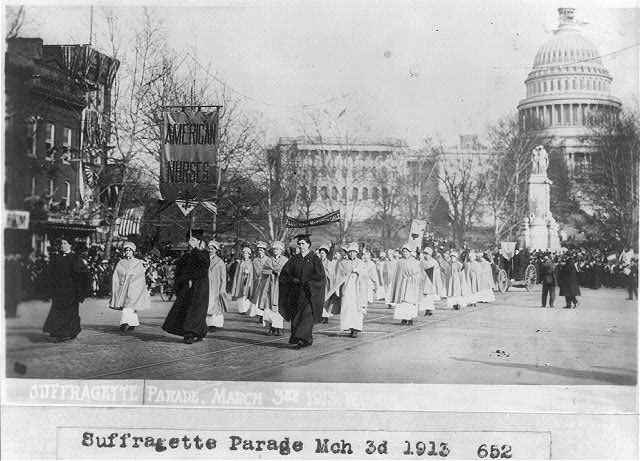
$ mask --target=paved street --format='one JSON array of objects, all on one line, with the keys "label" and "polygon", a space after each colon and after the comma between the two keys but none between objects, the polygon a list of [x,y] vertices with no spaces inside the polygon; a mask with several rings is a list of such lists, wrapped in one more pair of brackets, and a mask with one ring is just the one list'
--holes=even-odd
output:
[{"label": "paved street", "polygon": [[287,343],[288,331],[281,337],[270,337],[256,319],[234,313],[227,314],[224,328],[191,345],[182,344],[181,338],[166,334],[160,327],[171,304],[153,296],[151,309],[140,316],[141,325],[133,333],[123,334],[118,329],[119,313],[106,308],[108,299],[89,299],[81,307],[82,331],[76,340],[60,344],[54,343],[40,331],[51,304],[37,301],[19,305],[18,318],[6,320],[6,377],[102,379],[122,378],[275,381],[500,384],[606,384],[635,385],[637,380],[637,302],[625,301],[626,291],[618,289],[584,290],[577,310],[539,308],[540,287],[533,293],[514,288],[504,295],[496,294],[497,302],[491,305],[481,304],[458,311],[437,309],[432,317],[420,317],[411,328],[392,319],[392,310],[380,305],[370,306],[363,332],[355,340],[339,330],[339,319],[331,319],[329,324],[315,326],[313,347],[294,351]]}]

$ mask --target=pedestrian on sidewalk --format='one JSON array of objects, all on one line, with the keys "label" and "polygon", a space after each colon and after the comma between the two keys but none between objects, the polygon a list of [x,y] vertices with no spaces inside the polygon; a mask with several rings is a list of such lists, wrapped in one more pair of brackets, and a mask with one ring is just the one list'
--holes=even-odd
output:
[{"label": "pedestrian on sidewalk", "polygon": [[542,283],[542,308],[546,307],[547,301],[547,295],[549,299],[549,307],[554,308],[555,292],[556,283],[557,283],[555,266],[548,253],[543,256],[543,262],[540,267],[540,275]]},{"label": "pedestrian on sidewalk", "polygon": [[226,303],[226,266],[224,262],[218,255],[220,248],[220,244],[212,239],[207,246],[210,258],[208,272],[209,289],[208,298],[208,306],[206,320],[207,327],[209,332],[213,332],[217,328],[222,328],[224,324],[224,314],[227,310]]},{"label": "pedestrian on sidewalk", "polygon": [[147,287],[145,277],[145,269],[142,260],[135,258],[136,245],[132,242],[127,242],[123,245],[124,257],[117,264],[112,276],[112,294],[109,304],[109,308],[121,311],[120,326],[120,332],[133,331],[135,327],[139,326],[139,321],[137,313],[150,307],[150,297]]},{"label": "pedestrian on sidewalk", "polygon": [[190,250],[177,261],[175,272],[175,285],[176,299],[161,328],[171,334],[182,336],[186,344],[192,344],[202,339],[207,333],[208,329],[206,321],[208,307],[209,287],[208,272],[210,256],[205,249],[202,240],[203,230],[194,230],[188,234],[188,243]]},{"label": "pedestrian on sidewalk", "polygon": [[627,271],[625,267],[626,287],[628,292],[628,296],[627,300],[634,300],[634,295],[636,301],[638,298],[638,259],[637,255],[633,255],[631,261],[630,265]]},{"label": "pedestrian on sidewalk", "polygon": [[295,237],[300,252],[292,256],[284,266],[280,274],[279,305],[279,311],[285,321],[291,321],[291,335],[288,343],[295,345],[298,349],[309,346],[313,343],[312,331],[314,324],[321,322],[325,296],[325,288],[326,280],[325,271],[321,261],[314,253],[310,251],[311,242],[309,234],[302,234]]},{"label": "pedestrian on sidewalk", "polygon": [[394,308],[393,319],[400,320],[402,325],[413,325],[413,319],[418,316],[418,305],[420,301],[421,292],[420,294],[422,271],[420,263],[413,255],[413,250],[407,243],[401,248],[402,258],[398,260],[388,292],[390,303]]},{"label": "pedestrian on sidewalk", "polygon": [[87,265],[80,256],[72,252],[72,248],[68,239],[64,237],[59,240],[58,244],[60,252],[52,258],[47,269],[46,282],[47,295],[52,299],[52,306],[44,325],[43,330],[58,342],[75,339],[81,330],[81,320],[79,314],[79,305],[88,295],[90,288],[90,276]]},{"label": "pedestrian on sidewalk", "polygon": [[567,304],[563,307],[568,309],[572,308],[576,309],[579,304],[577,297],[581,295],[578,280],[578,271],[572,255],[570,253],[561,264],[558,270],[559,274],[558,280],[560,289],[559,295],[565,297],[566,303]]}]

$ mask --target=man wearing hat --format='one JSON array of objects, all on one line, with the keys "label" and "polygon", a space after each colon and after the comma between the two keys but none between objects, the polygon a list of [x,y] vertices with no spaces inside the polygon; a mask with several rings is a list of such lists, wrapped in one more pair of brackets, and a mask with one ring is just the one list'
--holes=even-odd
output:
[{"label": "man wearing hat", "polygon": [[401,320],[402,324],[413,325],[413,319],[418,316],[418,305],[420,301],[421,276],[422,272],[420,264],[413,255],[413,249],[409,244],[405,244],[402,248],[402,259],[398,260],[388,292],[390,304],[395,307],[393,319]]},{"label": "man wearing hat", "polygon": [[325,271],[321,261],[310,249],[311,244],[310,235],[302,234],[296,237],[300,252],[288,260],[280,273],[279,310],[284,319],[291,322],[291,334],[289,342],[299,348],[310,346],[313,342],[312,333],[313,325],[320,322],[322,318],[322,310],[324,305],[326,280]]},{"label": "man wearing hat", "polygon": [[245,246],[242,250],[242,258],[236,266],[232,288],[232,294],[234,299],[238,300],[238,312],[244,315],[250,311],[250,297],[253,284],[253,267],[251,259],[251,249]]},{"label": "man wearing hat", "polygon": [[135,326],[139,326],[139,321],[137,313],[150,307],[150,296],[146,286],[145,269],[142,260],[135,258],[134,255],[136,248],[134,242],[125,242],[124,247],[124,258],[119,261],[114,271],[112,278],[112,296],[108,306],[113,309],[122,311],[120,322],[120,331],[125,332],[134,330]]},{"label": "man wearing hat", "polygon": [[262,270],[264,265],[268,258],[266,254],[267,246],[266,242],[258,241],[256,244],[258,255],[252,260],[253,282],[249,299],[251,304],[250,317],[258,316],[258,323],[262,323],[264,311],[263,306],[259,306],[259,287],[261,280]]},{"label": "man wearing hat", "polygon": [[540,276],[542,283],[542,299],[541,301],[543,309],[547,304],[547,295],[549,300],[549,307],[553,309],[555,298],[555,289],[557,281],[556,278],[555,267],[548,253],[545,253],[543,257],[543,262],[540,266]]},{"label": "man wearing hat", "polygon": [[328,319],[332,317],[331,308],[328,302],[326,302],[328,298],[328,292],[334,287],[335,279],[335,262],[328,259],[330,248],[326,244],[322,244],[319,248],[319,257],[325,270],[326,281],[325,290],[325,303],[322,315],[322,323],[328,323]]},{"label": "man wearing hat", "polygon": [[279,277],[282,269],[289,259],[283,255],[284,247],[284,243],[280,241],[274,241],[271,245],[273,256],[267,258],[262,268],[260,284],[258,290],[258,306],[263,312],[263,316],[262,320],[264,326],[270,325],[268,335],[272,335],[281,336],[283,327],[284,320],[278,311],[279,289]]},{"label": "man wearing hat", "polygon": [[202,339],[207,333],[208,329],[206,321],[209,297],[209,288],[208,271],[210,258],[202,240],[203,230],[193,230],[188,235],[188,243],[190,250],[181,257],[176,264],[174,285],[175,283],[176,300],[166,318],[162,328],[169,333],[183,337],[186,344],[192,344]]},{"label": "man wearing hat", "polygon": [[209,291],[208,305],[206,321],[209,333],[216,330],[214,329],[223,327],[224,321],[224,312],[226,312],[226,264],[218,255],[220,248],[219,243],[212,239],[207,246],[209,254],[209,267],[208,271]]}]

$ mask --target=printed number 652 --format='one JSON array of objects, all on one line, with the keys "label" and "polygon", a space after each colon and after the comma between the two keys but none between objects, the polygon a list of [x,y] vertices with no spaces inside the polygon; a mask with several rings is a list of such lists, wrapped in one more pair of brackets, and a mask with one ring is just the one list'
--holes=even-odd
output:
[{"label": "printed number 652", "polygon": [[487,444],[483,444],[478,447],[477,454],[479,458],[483,459],[487,457],[487,456],[492,459],[505,458],[513,458],[511,453],[512,447],[506,444],[501,445],[491,445],[488,449]]}]

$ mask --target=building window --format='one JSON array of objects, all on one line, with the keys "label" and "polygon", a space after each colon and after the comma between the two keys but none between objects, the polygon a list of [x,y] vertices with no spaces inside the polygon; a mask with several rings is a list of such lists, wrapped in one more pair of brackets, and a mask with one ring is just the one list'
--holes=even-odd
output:
[{"label": "building window", "polygon": [[51,196],[55,195],[54,194],[54,181],[53,179],[49,179],[48,182],[48,194]]},{"label": "building window", "polygon": [[45,160],[53,160],[54,156],[55,140],[55,125],[49,121],[46,125],[45,150]]},{"label": "building window", "polygon": [[317,199],[317,188],[316,186],[312,186],[311,189],[311,200],[314,201]]},{"label": "building window", "polygon": [[570,123],[570,106],[565,104],[564,106],[563,104],[563,124],[565,125],[569,125]]},{"label": "building window", "polygon": [[358,188],[356,187],[355,186],[352,190],[351,200],[353,201],[357,201],[358,199]]},{"label": "building window", "polygon": [[328,187],[324,186],[322,187],[321,188],[321,196],[322,200],[327,200],[328,198],[328,193],[327,188]]},{"label": "building window", "polygon": [[572,105],[573,119],[573,125],[578,125],[579,117],[579,105]]},{"label": "building window", "polygon": [[366,187],[363,188],[362,196],[362,200],[368,200],[368,188]]},{"label": "building window", "polygon": [[31,177],[31,186],[30,188],[31,192],[31,196],[35,196],[36,192],[36,180],[35,176],[33,177]]},{"label": "building window", "polygon": [[331,194],[332,200],[337,200],[338,198],[338,191],[336,187],[334,186],[332,189]]},{"label": "building window", "polygon": [[65,202],[66,208],[69,208],[71,199],[71,185],[69,181],[65,181],[64,183],[65,187],[65,195],[63,198]]},{"label": "building window", "polygon": [[576,90],[576,81],[574,78],[572,81],[572,89],[575,90]]},{"label": "building window", "polygon": [[37,121],[35,117],[30,117],[27,121],[27,155],[35,157],[36,155],[36,139],[37,125]]},{"label": "building window", "polygon": [[569,90],[569,80],[567,79],[565,80],[565,84],[564,88],[565,92]]},{"label": "building window", "polygon": [[375,201],[377,201],[379,198],[379,189],[376,187],[374,187],[372,195],[372,199]]},{"label": "building window", "polygon": [[71,128],[63,127],[63,148],[64,146],[62,157],[63,162],[68,163],[71,159],[72,136],[72,132]]},{"label": "building window", "polygon": [[347,197],[346,187],[342,187],[341,192],[341,199],[346,201]]}]

